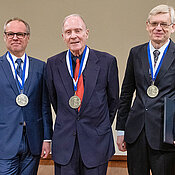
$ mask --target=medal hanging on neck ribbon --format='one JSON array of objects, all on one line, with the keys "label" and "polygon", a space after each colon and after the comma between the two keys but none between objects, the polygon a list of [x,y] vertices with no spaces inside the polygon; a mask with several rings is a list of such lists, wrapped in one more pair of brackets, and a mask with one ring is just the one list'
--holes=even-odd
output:
[{"label": "medal hanging on neck ribbon", "polygon": [[80,99],[76,94],[78,81],[80,76],[82,73],[86,65],[87,60],[89,52],[89,48],[86,46],[85,45],[85,49],[84,49],[80,65],[78,76],[76,80],[76,82],[73,76],[73,70],[72,63],[71,52],[69,49],[66,56],[66,61],[69,73],[73,81],[74,89],[75,94],[69,99],[69,106],[74,109],[78,109],[81,104],[81,100]]},{"label": "medal hanging on neck ribbon", "polygon": [[149,63],[151,72],[152,83],[151,84],[147,89],[147,94],[150,98],[154,98],[158,96],[159,92],[159,90],[157,86],[154,85],[156,84],[154,84],[159,71],[162,63],[163,61],[163,59],[167,51],[169,45],[169,43],[165,49],[159,64],[155,73],[153,73],[153,69],[151,57],[150,51],[150,47],[149,44],[150,44],[149,42],[147,49]]},{"label": "medal hanging on neck ribbon", "polygon": [[13,65],[15,73],[15,77],[17,81],[17,83],[18,87],[17,85],[20,94],[16,97],[16,102],[18,105],[19,106],[23,107],[27,105],[29,101],[28,97],[23,92],[25,79],[25,75],[26,65],[27,56],[25,53],[25,57],[24,64],[22,74],[22,81],[20,82],[18,77],[14,62],[12,57],[10,53],[11,52],[8,52],[9,56],[10,59]]}]

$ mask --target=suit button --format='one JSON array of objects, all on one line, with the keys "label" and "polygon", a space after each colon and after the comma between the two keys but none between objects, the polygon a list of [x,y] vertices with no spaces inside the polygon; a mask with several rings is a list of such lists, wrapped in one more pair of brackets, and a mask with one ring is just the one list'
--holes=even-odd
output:
[{"label": "suit button", "polygon": [[21,125],[23,125],[23,122],[18,123]]},{"label": "suit button", "polygon": [[73,132],[73,136],[76,136],[76,132]]},{"label": "suit button", "polygon": [[77,120],[80,120],[80,117],[78,117]]}]

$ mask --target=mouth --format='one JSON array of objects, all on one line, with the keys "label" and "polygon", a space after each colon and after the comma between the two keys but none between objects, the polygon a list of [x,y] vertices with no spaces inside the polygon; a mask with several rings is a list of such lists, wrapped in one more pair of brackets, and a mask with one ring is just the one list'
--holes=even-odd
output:
[{"label": "mouth", "polygon": [[20,45],[20,43],[13,43],[10,45],[16,46]]},{"label": "mouth", "polygon": [[74,42],[69,43],[71,44],[78,44],[80,42],[78,41],[74,41]]},{"label": "mouth", "polygon": [[154,35],[158,36],[162,36],[164,34],[160,33],[154,33]]}]

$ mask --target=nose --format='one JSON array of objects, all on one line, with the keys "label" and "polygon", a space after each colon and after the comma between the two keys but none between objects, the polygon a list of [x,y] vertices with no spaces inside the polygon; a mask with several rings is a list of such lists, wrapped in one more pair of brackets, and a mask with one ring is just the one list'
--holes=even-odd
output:
[{"label": "nose", "polygon": [[73,31],[71,34],[71,38],[76,38],[77,37],[76,32]]},{"label": "nose", "polygon": [[15,33],[13,39],[18,39],[17,35]]},{"label": "nose", "polygon": [[161,29],[162,29],[162,27],[160,23],[158,23],[158,26],[157,24],[156,28]]}]

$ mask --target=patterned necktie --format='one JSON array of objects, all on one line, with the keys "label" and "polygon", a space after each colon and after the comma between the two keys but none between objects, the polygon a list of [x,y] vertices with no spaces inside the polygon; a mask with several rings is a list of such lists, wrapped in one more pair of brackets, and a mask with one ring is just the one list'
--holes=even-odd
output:
[{"label": "patterned necktie", "polygon": [[15,59],[17,60],[15,61],[18,65],[16,69],[17,73],[17,74],[21,79],[22,81],[22,72],[21,63],[23,62],[21,58],[17,58],[19,59]]},{"label": "patterned necktie", "polygon": [[[81,74],[78,81],[76,95],[80,98],[81,102],[82,102],[84,91],[83,76],[82,74]],[[78,77],[80,65],[80,61],[78,57],[76,60],[76,65],[74,75],[75,82]],[[78,111],[80,111],[80,107],[79,106]]]},{"label": "patterned necktie", "polygon": [[160,51],[159,50],[155,50],[153,53],[154,57],[154,66],[155,68],[158,58],[159,54],[160,56]]}]

